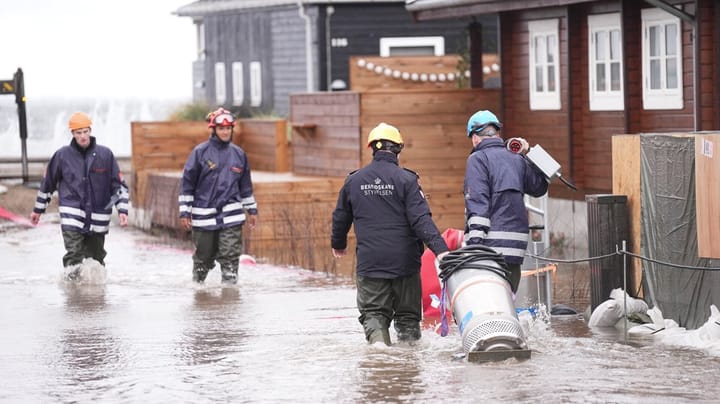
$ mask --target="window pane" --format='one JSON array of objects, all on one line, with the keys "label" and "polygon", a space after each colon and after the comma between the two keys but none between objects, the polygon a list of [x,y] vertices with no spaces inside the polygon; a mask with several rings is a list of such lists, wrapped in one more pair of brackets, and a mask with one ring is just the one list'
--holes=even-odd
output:
[{"label": "window pane", "polygon": [[545,38],[542,36],[537,36],[535,39],[535,64],[541,64],[545,62],[544,56],[545,54]]},{"label": "window pane", "polygon": [[607,35],[607,31],[595,32],[595,57],[596,61],[602,61],[606,60],[606,51]]},{"label": "window pane", "polygon": [[614,61],[616,60],[620,60],[621,49],[620,34],[620,30],[612,30],[610,33],[610,59]]},{"label": "window pane", "polygon": [[548,83],[548,92],[555,92],[556,90],[555,75],[555,67],[552,65],[548,65],[547,69],[548,79],[547,77]]},{"label": "window pane", "polygon": [[666,24],[665,27],[665,36],[666,56],[673,56],[677,55],[677,49],[676,44],[678,32],[676,24]]},{"label": "window pane", "polygon": [[661,42],[659,39],[660,34],[658,26],[651,26],[649,29],[649,40],[650,44],[649,48],[650,56],[653,57],[660,55],[660,46]]},{"label": "window pane", "polygon": [[661,66],[659,60],[650,60],[650,89],[661,89]]},{"label": "window pane", "polygon": [[541,66],[536,66],[535,69],[535,91],[538,92],[542,92],[544,91],[543,80],[543,67]]},{"label": "window pane", "polygon": [[666,58],[666,81],[667,85],[666,88],[671,89],[669,88],[676,89],[678,85],[677,58]]},{"label": "window pane", "polygon": [[596,63],[596,91],[601,92],[605,92],[607,88],[606,87],[606,82],[605,63]]},{"label": "window pane", "polygon": [[556,43],[556,39],[555,35],[548,35],[547,40],[547,63],[555,63],[556,58],[555,57]]},{"label": "window pane", "polygon": [[620,72],[620,62],[614,62],[610,64],[611,73],[610,74],[610,79],[611,91],[620,91],[621,87]]}]

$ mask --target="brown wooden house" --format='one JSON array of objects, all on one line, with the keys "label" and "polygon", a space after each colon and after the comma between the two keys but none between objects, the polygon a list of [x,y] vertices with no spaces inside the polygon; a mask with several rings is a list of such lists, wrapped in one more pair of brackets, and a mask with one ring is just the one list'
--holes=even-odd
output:
[{"label": "brown wooden house", "polygon": [[[710,0],[407,0],[406,7],[418,21],[496,14],[498,19],[501,75],[501,110],[497,111],[505,124],[506,135],[525,137],[532,144],[541,144],[562,166],[563,177],[570,177],[582,192],[570,193],[561,183],[554,183],[552,193],[556,197],[582,198],[587,194],[612,192],[612,162],[611,137],[616,134],[704,131],[720,129],[720,1]],[[471,45],[470,65],[479,66],[482,55]],[[480,34],[470,32],[471,42]],[[473,74],[483,70],[470,67]],[[483,83],[473,78],[472,83]]]}]

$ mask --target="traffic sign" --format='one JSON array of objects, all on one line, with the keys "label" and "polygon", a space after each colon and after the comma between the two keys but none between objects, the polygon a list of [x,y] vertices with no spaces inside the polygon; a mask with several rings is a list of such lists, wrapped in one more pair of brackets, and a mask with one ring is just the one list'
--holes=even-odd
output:
[{"label": "traffic sign", "polygon": [[13,80],[0,80],[0,94],[14,94],[15,92],[15,81]]}]

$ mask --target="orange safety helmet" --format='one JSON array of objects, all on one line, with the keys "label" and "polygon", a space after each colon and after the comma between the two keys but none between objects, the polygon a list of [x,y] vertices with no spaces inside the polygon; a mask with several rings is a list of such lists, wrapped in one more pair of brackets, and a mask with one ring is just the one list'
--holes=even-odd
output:
[{"label": "orange safety helmet", "polygon": [[70,116],[69,123],[69,129],[72,131],[78,129],[84,128],[88,128],[92,126],[92,122],[89,117],[85,114],[81,112],[77,112]]},{"label": "orange safety helmet", "polygon": [[234,126],[235,118],[231,112],[223,108],[218,108],[217,110],[210,112],[207,116],[208,128],[214,128],[217,126]]}]

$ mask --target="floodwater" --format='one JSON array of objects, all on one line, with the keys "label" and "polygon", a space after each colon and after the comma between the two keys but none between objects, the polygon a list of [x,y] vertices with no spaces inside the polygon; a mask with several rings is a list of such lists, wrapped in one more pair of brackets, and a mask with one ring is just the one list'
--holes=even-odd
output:
[{"label": "floodwater", "polygon": [[113,227],[107,239],[107,280],[99,285],[71,285],[60,281],[63,248],[58,224],[45,214],[41,225],[33,229],[13,229],[0,234],[0,402],[137,402],[148,403],[259,402],[326,403],[387,402],[591,402],[638,403],[716,402],[720,389],[720,359],[717,353],[685,348],[674,348],[644,340],[627,343],[621,332],[588,330],[585,321],[577,316],[553,317],[548,323],[539,319],[530,325],[528,343],[533,358],[521,362],[512,359],[495,363],[471,363],[461,356],[461,340],[455,327],[443,339],[428,326],[419,345],[380,347],[366,345],[357,317],[353,282],[305,270],[259,264],[242,268],[237,287],[220,287],[218,270],[211,272],[206,285],[196,286],[191,282],[189,246],[133,230]]}]

